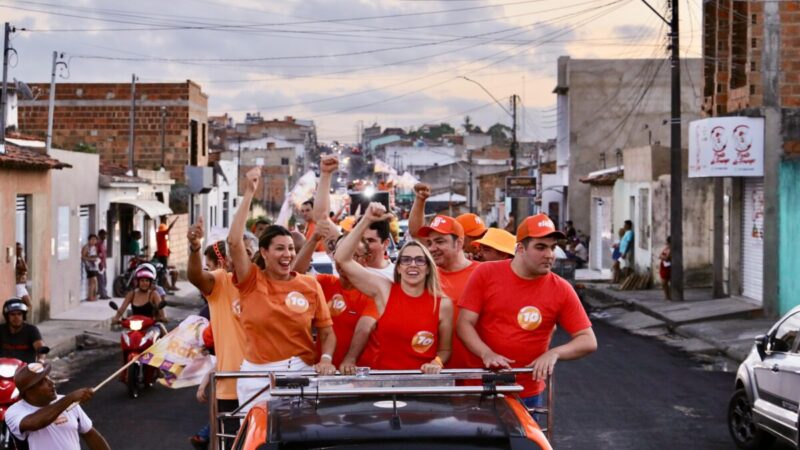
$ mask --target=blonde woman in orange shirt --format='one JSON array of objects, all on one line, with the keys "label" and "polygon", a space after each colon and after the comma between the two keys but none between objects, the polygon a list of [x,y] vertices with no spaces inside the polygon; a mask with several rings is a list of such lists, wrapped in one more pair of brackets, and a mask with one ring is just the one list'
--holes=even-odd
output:
[{"label": "blonde woman in orange shirt", "polygon": [[[296,253],[291,234],[286,228],[277,225],[269,226],[259,238],[259,252],[263,260],[263,268],[251,263],[245,250],[243,235],[248,212],[261,175],[261,169],[257,167],[247,172],[245,190],[243,200],[234,217],[228,238],[228,244],[234,267],[234,280],[239,291],[241,312],[239,318],[245,333],[246,341],[241,371],[300,371],[312,368],[324,376],[335,373],[332,357],[336,344],[330,313],[321,288],[314,277],[296,273],[290,268]],[[241,405],[269,384],[268,378],[240,378],[237,383],[237,393]],[[312,327],[316,328],[322,354],[318,355],[312,335]],[[258,396],[256,401],[268,399],[270,395],[266,391]],[[247,411],[254,402],[250,402],[242,409]]]}]

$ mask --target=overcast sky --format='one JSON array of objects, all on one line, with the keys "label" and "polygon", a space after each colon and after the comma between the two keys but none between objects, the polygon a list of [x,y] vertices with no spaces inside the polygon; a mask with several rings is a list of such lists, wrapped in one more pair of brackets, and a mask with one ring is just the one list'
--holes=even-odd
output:
[{"label": "overcast sky", "polygon": [[[554,90],[557,58],[565,54],[575,58],[666,58],[666,25],[639,0],[234,0],[139,0],[135,2],[104,0],[0,0],[0,17],[19,29],[11,38],[18,55],[12,56],[9,77],[29,82],[48,82],[53,51],[64,52],[69,65],[68,82],[129,82],[133,72],[144,82],[195,80],[209,96],[209,115],[228,113],[241,120],[247,112],[260,112],[266,118],[291,116],[316,120],[320,141],[354,142],[359,124],[408,127],[446,121],[459,128],[465,115],[484,128],[499,121],[510,125],[510,118],[479,86],[459,77],[464,76],[479,82],[507,108],[510,94],[521,96],[520,125],[523,140],[554,138],[556,117]],[[681,0],[681,56],[699,58],[701,41],[700,0]],[[667,17],[665,0],[655,0],[650,3]]]}]

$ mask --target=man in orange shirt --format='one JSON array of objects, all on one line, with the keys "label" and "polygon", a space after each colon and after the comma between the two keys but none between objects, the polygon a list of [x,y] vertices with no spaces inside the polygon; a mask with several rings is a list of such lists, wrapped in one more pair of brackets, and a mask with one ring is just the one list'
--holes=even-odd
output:
[{"label": "man in orange shirt", "polygon": [[[578,359],[596,351],[597,342],[588,317],[573,288],[568,282],[551,272],[557,239],[564,237],[546,214],[540,214],[524,219],[517,231],[517,249],[513,259],[483,263],[474,272],[459,303],[461,311],[457,325],[457,334],[472,353],[480,356],[485,367],[490,368],[532,367],[532,375],[518,376],[517,380],[524,388],[521,397],[528,408],[543,406],[544,380],[551,375],[557,361]],[[548,349],[556,324],[570,334],[572,338],[567,344]]]},{"label": "man in orange shirt", "polygon": [[471,244],[476,240],[481,238],[485,235],[487,228],[481,218],[475,214],[471,213],[460,214],[454,219],[459,222],[464,230],[464,245],[463,249],[465,253],[473,258],[477,255],[477,248]]},{"label": "man in orange shirt", "polygon": [[[409,217],[409,231],[413,237],[420,237],[431,253],[435,261],[444,293],[450,298],[454,305],[459,301],[469,278],[478,265],[478,262],[467,259],[463,251],[465,235],[462,225],[452,217],[441,215],[436,216],[429,226],[423,227],[425,202],[430,195],[430,186],[420,183],[414,187],[416,196]],[[480,367],[480,361],[465,348],[461,340],[453,335],[453,347],[451,356],[446,365],[447,368],[459,368]],[[459,308],[454,307],[454,323],[456,323],[459,313]]]},{"label": "man in orange shirt", "polygon": [[[163,264],[165,274],[169,272],[168,259],[170,255],[169,240],[169,234],[179,217],[177,217],[167,226],[167,216],[160,216],[160,224],[156,233],[157,250],[155,255],[157,260]],[[159,282],[163,284],[163,288],[167,290],[175,290],[174,286],[170,285],[170,281],[168,276],[164,276]]]}]

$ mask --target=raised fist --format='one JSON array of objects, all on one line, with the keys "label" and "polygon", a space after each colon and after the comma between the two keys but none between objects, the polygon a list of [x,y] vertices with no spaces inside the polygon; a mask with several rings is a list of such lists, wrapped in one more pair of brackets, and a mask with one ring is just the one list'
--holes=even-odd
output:
[{"label": "raised fist", "polygon": [[417,183],[414,187],[414,191],[417,199],[424,201],[430,197],[431,193],[431,188],[429,184],[423,183]]},{"label": "raised fist", "polygon": [[339,163],[337,155],[325,155],[321,157],[320,165],[320,169],[321,173],[332,173],[339,169]]},{"label": "raised fist", "polygon": [[189,227],[187,234],[187,238],[191,247],[197,247],[201,245],[202,239],[204,235],[204,226],[203,217],[199,215],[197,222]]},{"label": "raised fist", "polygon": [[261,175],[261,167],[254,167],[248,171],[245,176],[247,181],[246,184],[246,191],[253,193],[255,192],[258,186]]}]

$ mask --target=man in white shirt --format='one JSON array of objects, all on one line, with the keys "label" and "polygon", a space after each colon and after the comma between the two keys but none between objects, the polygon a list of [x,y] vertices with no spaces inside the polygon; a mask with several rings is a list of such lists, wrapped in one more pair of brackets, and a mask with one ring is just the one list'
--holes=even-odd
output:
[{"label": "man in white shirt", "polygon": [[80,436],[91,450],[110,450],[109,446],[101,434],[93,426],[92,422],[78,403],[87,401],[92,398],[94,391],[90,388],[78,389],[65,396],[56,395],[54,382],[48,377],[51,369],[49,363],[29,363],[18,369],[14,378],[15,384],[21,395],[22,399],[10,407],[6,413],[5,420],[9,429],[17,439],[28,441],[29,450],[81,450]]}]

